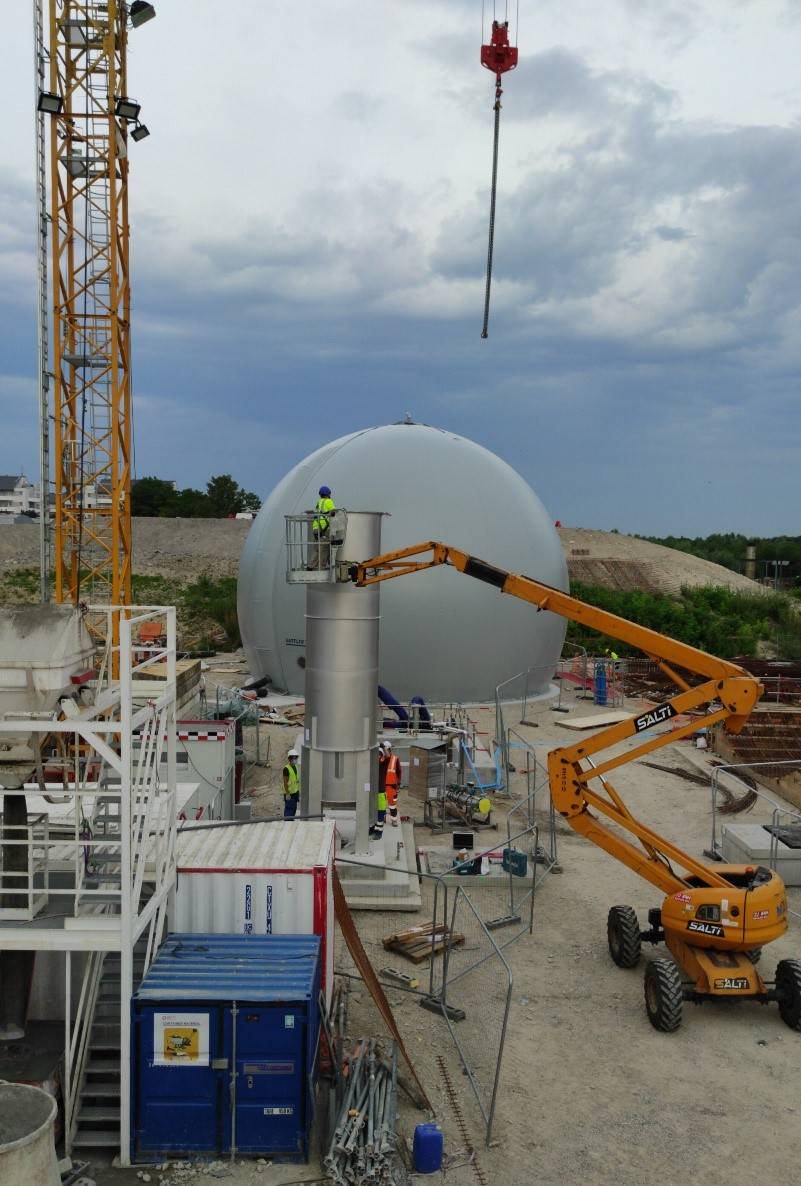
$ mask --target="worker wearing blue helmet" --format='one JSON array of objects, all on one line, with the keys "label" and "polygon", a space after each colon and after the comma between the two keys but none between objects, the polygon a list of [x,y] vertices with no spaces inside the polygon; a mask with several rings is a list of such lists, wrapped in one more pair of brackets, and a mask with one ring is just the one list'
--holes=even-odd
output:
[{"label": "worker wearing blue helmet", "polygon": [[330,538],[331,518],[336,512],[336,507],[332,497],[332,492],[329,486],[321,485],[318,492],[318,499],[314,509],[314,517],[311,524],[313,541],[310,546],[310,560],[309,567],[313,569],[324,569],[330,566]]}]

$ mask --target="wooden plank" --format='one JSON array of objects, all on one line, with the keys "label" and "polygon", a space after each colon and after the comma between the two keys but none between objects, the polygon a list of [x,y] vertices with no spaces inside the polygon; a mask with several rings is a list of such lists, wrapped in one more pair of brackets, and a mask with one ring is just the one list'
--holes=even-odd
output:
[{"label": "wooden plank", "polygon": [[439,924],[435,930],[429,923],[426,934],[422,932],[427,928],[412,928],[417,934],[409,934],[404,938],[394,935],[383,939],[384,949],[403,955],[414,963],[419,964],[433,955],[441,954],[447,945],[458,946],[465,942],[465,936],[457,932],[451,936],[444,924]]},{"label": "wooden plank", "polygon": [[554,722],[557,726],[574,730],[584,730],[604,727],[628,720],[632,714],[624,711],[614,711],[591,716],[561,718]]}]

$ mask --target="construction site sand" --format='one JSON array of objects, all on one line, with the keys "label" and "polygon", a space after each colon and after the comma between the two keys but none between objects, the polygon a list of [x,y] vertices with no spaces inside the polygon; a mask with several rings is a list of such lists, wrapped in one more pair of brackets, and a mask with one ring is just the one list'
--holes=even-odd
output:
[{"label": "construction site sand", "polygon": [[[643,922],[660,895],[644,881],[560,823],[558,852],[563,874],[548,876],[536,894],[533,936],[524,935],[505,951],[513,972],[513,994],[492,1146],[483,1147],[481,1116],[444,1020],[421,1009],[415,996],[387,989],[399,1026],[444,1129],[447,1153],[455,1153],[462,1143],[443,1092],[435,1057],[444,1056],[487,1181],[494,1186],[680,1186],[797,1180],[799,1116],[801,1112],[801,1037],[782,1024],[775,1005],[686,1005],[683,1027],[673,1035],[658,1034],[648,1022],[643,1005],[642,970],[621,971],[609,959],[605,921],[610,904],[631,903]],[[698,857],[710,839],[709,792],[674,776],[633,764],[616,772],[615,783],[636,815]],[[270,744],[270,767],[249,770],[255,812],[270,816],[281,813],[280,770],[296,728],[262,726],[262,754]],[[498,996],[480,977],[467,977],[452,990],[451,1003],[465,1008],[469,1045],[486,1023],[489,996]],[[230,1169],[231,1186],[318,1180],[319,1161],[306,1166],[258,1168],[251,1162]],[[382,1032],[368,993],[357,984],[350,1011],[351,1034]],[[760,968],[769,980],[779,959],[801,957],[801,935],[794,921],[787,936],[767,948]],[[516,726],[542,752],[564,741],[547,706],[540,706],[537,727]],[[702,769],[712,758],[684,742],[660,752],[660,763]],[[413,1181],[475,1186],[473,1170],[467,1165]],[[364,935],[394,930],[397,915],[355,916]],[[97,1175],[99,1186],[127,1186],[140,1181],[134,1171],[105,1171]],[[401,1130],[407,1137],[422,1119],[402,1098]],[[418,827],[416,844],[443,843]],[[790,891],[791,908],[801,910],[801,890]],[[253,730],[245,730],[245,747],[253,753]],[[512,790],[523,791],[522,775],[515,774]],[[573,709],[584,716],[593,709],[583,702]],[[208,681],[236,682],[237,676],[217,676]],[[495,800],[503,834],[503,801]],[[412,925],[417,916],[403,914],[403,926]],[[492,730],[490,715],[478,725]],[[635,712],[643,702],[626,704]]]},{"label": "construction site sand", "polygon": [[[630,536],[578,528],[559,528],[571,580],[608,587],[678,594],[682,586],[723,585],[748,592],[761,588],[747,578],[707,561]],[[219,519],[167,519],[145,518],[133,520],[134,572],[144,575],[162,575],[190,581],[203,574],[213,577],[238,574],[239,559],[251,524],[246,521]],[[39,556],[39,528],[36,523],[0,526],[0,574],[16,568],[38,568]]]}]

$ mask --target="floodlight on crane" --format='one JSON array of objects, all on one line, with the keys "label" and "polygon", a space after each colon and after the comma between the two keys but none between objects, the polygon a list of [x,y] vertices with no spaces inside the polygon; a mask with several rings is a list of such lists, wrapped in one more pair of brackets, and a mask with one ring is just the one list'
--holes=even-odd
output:
[{"label": "floodlight on crane", "polygon": [[44,113],[54,115],[60,114],[63,107],[63,98],[57,94],[46,92],[40,92],[37,103],[37,111]]},{"label": "floodlight on crane", "polygon": [[116,97],[115,106],[115,114],[120,118],[130,122],[137,121],[141,108],[141,104],[125,96]]},{"label": "floodlight on crane", "polygon": [[134,29],[139,27],[156,16],[156,11],[153,5],[145,0],[134,0],[129,9],[129,16],[131,25]]}]

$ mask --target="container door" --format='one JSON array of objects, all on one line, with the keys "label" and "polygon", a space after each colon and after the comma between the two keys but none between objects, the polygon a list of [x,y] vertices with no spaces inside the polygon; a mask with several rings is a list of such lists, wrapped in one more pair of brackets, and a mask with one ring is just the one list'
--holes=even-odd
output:
[{"label": "container door", "polygon": [[174,1153],[222,1152],[223,1120],[228,1108],[230,1067],[223,1045],[222,1020],[218,1006],[199,1008],[196,1003],[175,1007],[170,1003],[168,1007],[148,1006],[134,1014],[133,1066],[133,1158]]},{"label": "container door", "polygon": [[240,1005],[233,1021],[236,1025],[236,1149],[241,1152],[282,1154],[287,1156],[306,1155],[305,1076],[306,1013],[304,1009],[291,1006]]}]

